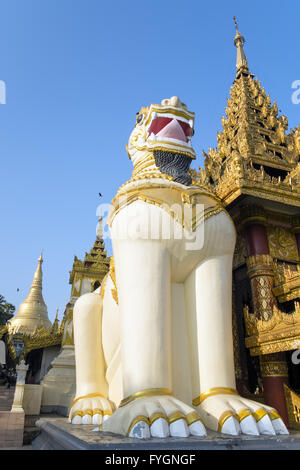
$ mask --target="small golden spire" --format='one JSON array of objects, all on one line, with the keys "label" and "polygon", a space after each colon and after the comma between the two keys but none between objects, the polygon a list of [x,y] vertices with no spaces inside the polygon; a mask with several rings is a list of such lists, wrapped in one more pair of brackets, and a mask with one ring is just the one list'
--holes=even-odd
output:
[{"label": "small golden spire", "polygon": [[233,17],[234,21],[236,30],[236,34],[234,39],[234,43],[237,48],[237,57],[236,66],[238,71],[240,70],[239,69],[243,67],[248,71],[248,64],[244,51],[243,46],[245,42],[245,39],[243,35],[239,32],[236,18],[235,16]]}]

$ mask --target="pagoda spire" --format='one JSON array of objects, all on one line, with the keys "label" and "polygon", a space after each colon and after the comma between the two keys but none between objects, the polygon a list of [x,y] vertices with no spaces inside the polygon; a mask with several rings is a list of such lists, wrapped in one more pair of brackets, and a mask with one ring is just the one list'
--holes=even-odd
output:
[{"label": "pagoda spire", "polygon": [[235,16],[233,17],[234,21],[236,30],[236,34],[234,39],[234,43],[237,48],[237,58],[236,63],[237,71],[238,73],[242,67],[245,71],[249,71],[247,59],[243,48],[245,41],[245,39],[243,35],[239,32],[236,18]]},{"label": "pagoda spire", "polygon": [[19,332],[21,333],[32,334],[39,328],[43,326],[46,328],[51,328],[51,323],[48,318],[47,306],[44,301],[42,293],[42,269],[43,257],[41,253],[38,259],[38,265],[34,274],[31,286],[28,294],[24,301],[20,305],[16,314],[10,322],[10,332],[15,333]]}]

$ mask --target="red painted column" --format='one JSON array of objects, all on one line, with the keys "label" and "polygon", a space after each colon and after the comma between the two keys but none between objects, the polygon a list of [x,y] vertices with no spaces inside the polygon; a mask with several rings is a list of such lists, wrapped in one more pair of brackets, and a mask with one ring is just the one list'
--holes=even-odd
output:
[{"label": "red painted column", "polygon": [[[258,210],[256,214],[252,211],[250,218],[245,212],[244,227],[248,257],[247,259],[248,273],[251,283],[254,313],[258,319],[262,319],[266,321],[271,318],[273,310],[273,306],[277,301],[273,294],[272,289],[274,281],[273,264],[273,260],[270,255],[267,232],[265,226],[267,222],[262,210]],[[278,412],[288,427],[288,419],[283,384],[288,382],[288,372],[284,353],[275,353],[277,354],[260,355],[260,361],[265,403],[270,406],[274,407]],[[299,242],[298,249],[300,249],[300,232],[299,235]]]},{"label": "red painted column", "polygon": [[288,417],[284,392],[284,384],[288,384],[288,373],[285,356],[283,352],[260,356],[260,362],[263,385],[264,398],[267,405],[274,407],[278,412],[285,423],[288,427]]},{"label": "red painted column", "polygon": [[268,241],[266,230],[264,226],[258,223],[254,223],[245,227],[246,244],[248,256],[255,255],[269,254],[269,250]]}]

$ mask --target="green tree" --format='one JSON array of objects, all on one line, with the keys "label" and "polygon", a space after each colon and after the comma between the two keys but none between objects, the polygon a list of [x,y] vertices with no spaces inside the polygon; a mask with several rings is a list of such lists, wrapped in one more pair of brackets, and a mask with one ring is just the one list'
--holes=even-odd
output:
[{"label": "green tree", "polygon": [[7,302],[6,301],[4,297],[0,294],[0,325],[5,325],[9,319],[10,320],[12,318],[15,310],[15,306]]}]

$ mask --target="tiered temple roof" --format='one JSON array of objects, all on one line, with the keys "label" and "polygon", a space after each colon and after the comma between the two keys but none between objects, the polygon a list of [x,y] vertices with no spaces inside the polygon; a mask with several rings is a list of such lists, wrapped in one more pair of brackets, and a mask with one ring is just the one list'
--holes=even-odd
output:
[{"label": "tiered temple roof", "polygon": [[96,239],[92,248],[89,253],[85,252],[85,256],[83,261],[79,260],[75,254],[74,258],[73,267],[70,273],[70,284],[73,284],[76,271],[77,273],[101,276],[102,279],[109,269],[110,259],[107,255],[105,248],[103,237],[102,224],[102,220],[100,217]]},{"label": "tiered temple roof", "polygon": [[278,107],[275,100],[272,104],[270,97],[260,83],[249,70],[248,64],[243,48],[245,40],[239,31],[236,23],[236,34],[234,43],[237,48],[236,76],[230,91],[230,97],[227,102],[226,117],[222,117],[222,131],[218,133],[217,138],[218,144],[216,148],[210,148],[207,153],[203,152],[205,157],[205,169],[200,169],[200,173],[195,177],[202,183],[208,185],[223,201],[227,206],[241,195],[248,195],[280,202],[300,207],[300,190],[298,184],[300,180],[300,167],[298,162],[300,155],[300,125],[289,133],[287,116],[279,115]]}]

